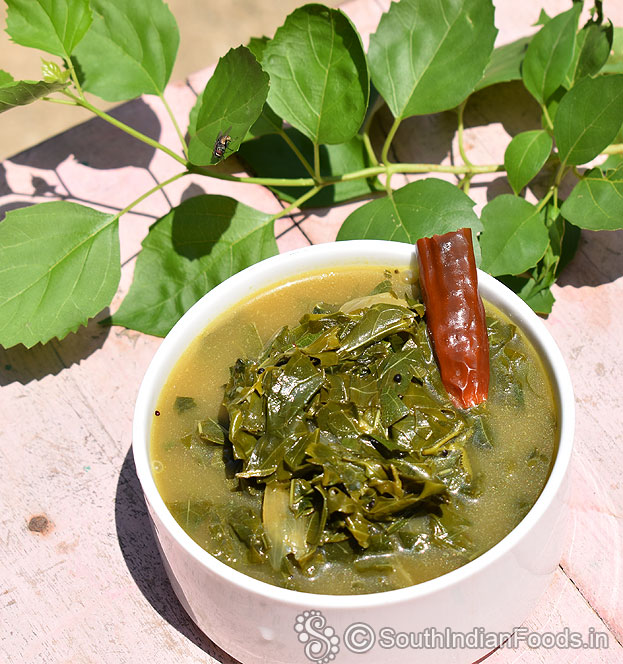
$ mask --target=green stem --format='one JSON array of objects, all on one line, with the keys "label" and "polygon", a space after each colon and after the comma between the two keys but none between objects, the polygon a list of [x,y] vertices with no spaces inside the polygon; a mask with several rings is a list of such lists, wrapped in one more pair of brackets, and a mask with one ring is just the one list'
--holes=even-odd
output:
[{"label": "green stem", "polygon": [[314,149],[314,177],[317,183],[322,182],[322,177],[320,171],[320,159],[319,144],[316,142],[313,143]]},{"label": "green stem", "polygon": [[188,160],[188,147],[185,139],[183,134],[171,109],[163,93],[159,95],[176,131],[182,147],[184,155]]},{"label": "green stem", "polygon": [[539,211],[540,212],[547,203],[554,193],[554,192],[556,188],[553,185],[549,190],[545,197],[540,201],[537,207],[537,211]]},{"label": "green stem", "polygon": [[375,166],[378,166],[379,162],[377,158],[371,143],[369,135],[367,131],[364,131],[362,135],[363,143],[371,163]]},{"label": "green stem", "polygon": [[114,219],[118,219],[134,207],[154,193],[160,190],[169,184],[188,174],[188,171],[183,171],[156,185],[136,199],[115,215]]},{"label": "green stem", "polygon": [[317,186],[313,187],[300,197],[292,203],[271,218],[271,221],[274,221],[284,216],[285,216],[311,198],[322,189],[322,185]]},{"label": "green stem", "polygon": [[399,127],[401,122],[401,118],[395,118],[393,123],[389,131],[382,149],[381,156],[381,160],[384,164],[388,164],[388,155],[391,144],[396,133]]},{"label": "green stem", "polygon": [[41,97],[42,101],[72,106],[79,106],[75,102],[62,99],[53,98],[49,97]]},{"label": "green stem", "polygon": [[187,163],[185,159],[171,150],[167,147],[136,130],[113,117],[89,103],[86,99],[80,98],[67,91],[61,93],[74,101],[76,105],[85,108],[101,118],[135,138],[157,149],[161,150],[186,167]]},{"label": "green stem", "polygon": [[283,139],[297,157],[312,178],[315,178],[315,174],[312,167],[286,132],[281,127],[278,131],[278,133]]},{"label": "green stem", "polygon": [[270,178],[256,177],[236,176],[219,172],[214,169],[187,164],[188,172],[226,181],[239,182],[251,184],[257,184],[265,186],[286,187],[306,187],[316,185],[315,179],[309,178]]},{"label": "green stem", "polygon": [[[457,110],[458,116],[458,145],[459,151],[461,158],[466,165],[471,166],[472,163],[467,156],[465,151],[464,144],[464,111],[468,100],[467,99],[460,104]],[[467,183],[468,191],[469,189],[469,183]]]},{"label": "green stem", "polygon": [[65,61],[66,66],[67,66],[70,73],[70,76],[81,98],[84,98],[84,94],[81,87],[77,77],[73,63],[70,56]]},{"label": "green stem", "polygon": [[552,131],[554,130],[554,126],[548,111],[548,110],[545,104],[541,105],[541,106],[543,114],[549,129]]}]

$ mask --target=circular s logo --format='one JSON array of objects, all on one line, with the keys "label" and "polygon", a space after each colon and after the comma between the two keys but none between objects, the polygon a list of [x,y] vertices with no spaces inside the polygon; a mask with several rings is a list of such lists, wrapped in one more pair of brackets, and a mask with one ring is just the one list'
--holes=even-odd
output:
[{"label": "circular s logo", "polygon": [[340,637],[335,634],[335,630],[331,627],[327,625],[327,621],[320,611],[310,610],[298,615],[295,620],[294,629],[300,642],[304,644],[304,652],[306,657],[312,662],[316,664],[327,664],[334,659],[339,650]]}]

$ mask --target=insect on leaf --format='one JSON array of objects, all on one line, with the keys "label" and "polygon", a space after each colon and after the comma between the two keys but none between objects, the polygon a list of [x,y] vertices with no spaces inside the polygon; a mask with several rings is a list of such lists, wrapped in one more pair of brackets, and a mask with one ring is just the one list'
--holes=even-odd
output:
[{"label": "insect on leaf", "polygon": [[2,265],[0,269],[0,344],[6,348],[22,343],[27,347],[46,342],[55,337],[62,338],[82,325],[108,305],[116,291],[120,276],[120,255],[117,219],[113,215],[105,214],[75,203],[56,201],[36,205],[8,212],[5,219],[0,225],[0,252],[2,256]]},{"label": "insect on leaf", "polygon": [[266,45],[261,64],[270,77],[269,106],[280,116],[314,142],[320,144],[344,143],[357,133],[363,121],[369,97],[369,80],[367,64],[360,37],[347,16],[341,11],[310,3],[296,10],[288,16],[283,26],[278,29],[273,39]]},{"label": "insect on leaf", "polygon": [[497,31],[494,25],[494,8],[489,0],[403,0],[391,4],[388,12],[383,15],[376,31],[370,38],[369,58],[372,80],[396,118],[432,113],[452,108],[461,103],[475,88],[482,78],[492,52]]},{"label": "insect on leaf", "polygon": [[123,101],[145,94],[162,95],[169,80],[176,57],[179,41],[179,33],[175,19],[163,0],[141,0],[135,3],[124,0],[90,0],[93,13],[93,24],[74,52],[83,89],[109,101]]},{"label": "insect on leaf", "polygon": [[263,259],[278,253],[271,216],[246,206],[231,198],[215,195],[203,195],[189,199],[173,209],[153,225],[143,243],[143,248],[137,259],[133,283],[128,294],[112,318],[113,323],[158,336],[164,336],[187,309],[207,292],[233,274]]},{"label": "insect on leaf", "polygon": [[215,154],[215,146],[217,139],[227,132],[231,139],[225,152],[236,151],[250,129],[259,117],[266,100],[269,82],[268,76],[262,69],[252,53],[245,47],[241,46],[229,51],[219,62],[199,99],[194,127],[191,120],[189,154],[192,163],[202,165],[218,163],[222,158]]}]

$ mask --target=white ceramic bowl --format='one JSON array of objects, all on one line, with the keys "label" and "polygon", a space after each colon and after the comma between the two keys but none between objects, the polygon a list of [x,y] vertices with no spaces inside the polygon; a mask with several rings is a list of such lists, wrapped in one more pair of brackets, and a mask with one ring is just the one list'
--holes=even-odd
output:
[{"label": "white ceramic bowl", "polygon": [[156,489],[149,461],[150,428],[156,403],[165,380],[187,345],[216,317],[255,291],[308,271],[360,263],[410,268],[414,260],[414,246],[402,243],[366,240],[316,245],[270,258],[242,271],[209,292],[187,312],[166,337],[147,370],[137,398],[133,431],[133,451],[137,470],[167,572],[178,598],[197,625],[219,646],[245,664],[292,664],[298,662],[363,662],[470,663],[489,652],[526,618],[550,580],[561,556],[566,512],[567,472],[572,449],[574,422],[574,400],[569,374],[558,348],[540,319],[515,294],[489,275],[478,273],[481,295],[508,315],[528,336],[543,360],[552,383],[560,420],[560,438],[552,472],[540,497],[521,523],[494,547],[465,566],[430,581],[402,589],[364,595],[336,596],[305,593],[276,587],[247,576],[223,564],[197,545],[174,520]]}]

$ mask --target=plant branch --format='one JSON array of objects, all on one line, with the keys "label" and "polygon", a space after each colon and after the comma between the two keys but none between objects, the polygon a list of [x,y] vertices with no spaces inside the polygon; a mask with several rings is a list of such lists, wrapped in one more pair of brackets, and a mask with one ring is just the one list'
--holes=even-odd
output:
[{"label": "plant branch", "polygon": [[389,131],[382,149],[381,156],[381,160],[384,164],[388,164],[388,155],[391,144],[396,133],[399,127],[401,122],[401,118],[395,118],[393,123]]},{"label": "plant branch", "polygon": [[369,135],[367,131],[364,131],[362,135],[362,139],[367,153],[371,163],[375,166],[378,166],[379,162],[377,158],[371,143]]},{"label": "plant branch", "polygon": [[161,150],[186,167],[187,163],[185,159],[160,143],[120,121],[89,103],[86,99],[80,98],[67,91],[62,91],[63,94],[73,100],[75,104],[89,110],[99,117],[133,137],[157,149]]},{"label": "plant branch", "polygon": [[75,86],[81,98],[84,98],[84,94],[83,92],[76,73],[73,62],[69,56],[65,61],[65,63],[69,70],[71,79]]},{"label": "plant branch", "polygon": [[157,184],[132,202],[116,214],[114,218],[118,219],[134,207],[154,193],[160,190],[169,184],[189,173],[186,171],[182,171],[162,182]]},{"label": "plant branch", "polygon": [[307,160],[303,155],[283,128],[280,128],[278,133],[283,139],[297,157],[312,178],[316,177],[314,170]]},{"label": "plant branch", "polygon": [[601,154],[612,155],[619,154],[623,154],[623,144],[612,144],[604,149]]},{"label": "plant branch", "polygon": [[74,106],[74,107],[79,105],[76,102],[57,98],[47,97],[41,97],[42,101],[43,101],[65,105]]},{"label": "plant branch", "polygon": [[252,184],[257,184],[265,186],[292,187],[313,186],[317,184],[313,178],[269,178],[257,177],[237,176],[218,172],[217,170],[207,167],[196,166],[191,164],[187,164],[188,172],[222,180]]},{"label": "plant branch", "polygon": [[181,144],[184,155],[188,160],[188,147],[184,135],[181,130],[173,113],[171,108],[168,103],[163,93],[159,95],[176,131]]},{"label": "plant branch", "polygon": [[[471,166],[472,163],[467,156],[465,151],[464,142],[464,112],[468,99],[465,99],[459,106],[457,110],[458,118],[458,145],[459,151],[461,158],[466,165]],[[466,184],[467,188],[469,189],[469,183]]]},{"label": "plant branch", "polygon": [[547,108],[545,104],[542,104],[541,106],[544,118],[545,118],[548,128],[552,131],[554,130],[554,126],[550,116]]},{"label": "plant branch", "polygon": [[322,184],[317,186],[313,187],[300,197],[292,203],[278,213],[274,215],[271,220],[274,221],[284,216],[285,216],[311,198],[322,189]]},{"label": "plant branch", "polygon": [[313,143],[314,149],[314,176],[315,180],[319,183],[323,180],[320,172],[320,157],[319,144],[316,142]]}]

